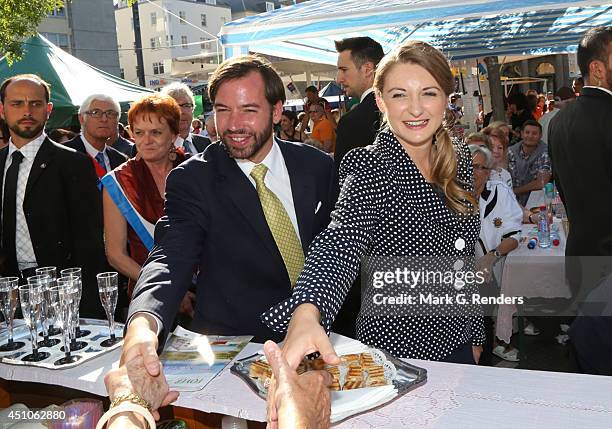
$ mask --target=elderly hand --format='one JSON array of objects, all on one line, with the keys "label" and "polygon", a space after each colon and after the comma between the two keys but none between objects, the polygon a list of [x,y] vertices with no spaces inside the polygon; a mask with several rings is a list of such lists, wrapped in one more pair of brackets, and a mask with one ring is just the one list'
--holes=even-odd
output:
[{"label": "elderly hand", "polygon": [[273,373],[272,385],[268,392],[268,399],[269,409],[274,409],[275,413],[269,417],[268,428],[275,428],[282,429],[297,428],[324,429],[329,427],[331,411],[331,396],[328,387],[332,381],[331,375],[325,371],[312,371],[299,375],[288,363],[284,358],[279,347],[273,341],[267,341],[264,345],[264,352]]},{"label": "elderly hand", "polygon": [[480,258],[477,262],[477,270],[483,273],[486,283],[490,282],[492,278],[493,268],[497,260],[496,256],[490,252]]},{"label": "elderly hand", "polygon": [[105,384],[111,401],[121,395],[135,393],[148,402],[151,406],[152,413],[156,421],[159,417],[158,408],[168,405],[176,400],[179,395],[177,391],[170,391],[162,370],[160,364],[160,371],[158,376],[151,376],[145,366],[145,362],[142,356],[138,356],[119,367],[110,371],[105,377]]}]

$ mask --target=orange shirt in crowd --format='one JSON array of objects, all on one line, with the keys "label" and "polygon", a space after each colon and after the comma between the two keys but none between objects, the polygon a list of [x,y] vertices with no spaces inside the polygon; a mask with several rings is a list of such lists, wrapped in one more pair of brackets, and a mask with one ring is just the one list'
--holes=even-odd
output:
[{"label": "orange shirt in crowd", "polygon": [[333,123],[327,118],[323,117],[321,120],[315,123],[311,135],[312,138],[322,143],[327,140],[331,140],[332,144],[329,150],[330,153],[334,153],[335,149],[336,141],[336,136],[335,127]]}]

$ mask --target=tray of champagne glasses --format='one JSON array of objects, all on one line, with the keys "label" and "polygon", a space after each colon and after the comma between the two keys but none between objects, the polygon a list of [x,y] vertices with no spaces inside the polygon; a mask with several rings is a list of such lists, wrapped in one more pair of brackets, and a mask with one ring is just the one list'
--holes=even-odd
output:
[{"label": "tray of champagne glasses", "polygon": [[[38,354],[44,359],[37,361],[27,361],[22,359],[32,354],[32,342],[30,336],[30,330],[23,320],[19,319],[14,321],[13,336],[13,343],[23,343],[18,349],[9,351],[0,352],[0,363],[5,364],[24,365],[54,369],[72,368],[122,346],[123,324],[116,323],[114,329],[117,341],[112,345],[104,347],[102,343],[109,338],[108,323],[103,320],[81,318],[79,327],[80,335],[75,341],[71,340],[70,355],[77,360],[58,362],[66,356],[64,349],[61,333],[48,338],[52,340],[56,339],[61,341],[51,346],[40,346],[44,340],[39,329],[38,342]],[[0,346],[8,343],[8,332],[4,327],[0,333]]]},{"label": "tray of champagne glasses", "polygon": [[[0,277],[0,307],[7,328],[0,332],[0,363],[41,367],[52,369],[59,369],[73,367],[119,347],[122,343],[123,325],[114,323],[114,315],[118,291],[118,275],[115,271],[97,274],[98,289],[101,303],[109,321],[79,318],[79,310],[82,292],[81,268],[71,268],[59,271],[61,277],[57,277],[56,267],[43,267],[36,269],[36,275],[27,278],[27,284],[19,285],[18,277]],[[21,319],[14,319],[17,308],[21,310]]]}]

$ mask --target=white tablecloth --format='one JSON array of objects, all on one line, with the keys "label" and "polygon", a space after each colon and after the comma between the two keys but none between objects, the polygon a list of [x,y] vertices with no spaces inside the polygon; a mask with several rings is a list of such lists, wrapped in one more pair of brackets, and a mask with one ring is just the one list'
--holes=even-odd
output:
[{"label": "white tablecloth", "polygon": [[[520,243],[518,248],[511,252],[505,259],[502,276],[501,289],[501,294],[508,296],[531,298],[569,298],[571,293],[565,277],[565,257],[566,237],[560,219],[555,218],[554,223],[559,231],[560,245],[547,248],[541,248],[537,246],[533,249],[528,249],[527,244],[529,239],[535,230],[536,226],[532,224],[524,224],[522,228],[522,236],[527,238]],[[496,336],[503,341],[509,342],[512,334],[512,317],[517,309],[515,304],[499,305],[496,326]],[[533,194],[541,191],[532,192],[529,202],[539,197],[533,197]]]},{"label": "white tablecloth", "polygon": [[[487,427],[515,429],[555,429],[560,427],[588,429],[600,429],[611,426],[612,418],[612,377],[608,377],[484,367],[413,360],[409,362],[428,369],[428,383],[391,403],[371,412],[352,418],[336,426],[343,429],[386,428],[392,429],[403,428],[474,428]],[[228,368],[200,392],[182,393],[176,405],[214,413],[227,414],[258,421],[265,421],[265,403],[250,390],[245,383],[229,372]],[[118,360],[119,350],[72,369],[62,370],[34,369],[0,364],[0,377],[7,380],[30,381],[69,387],[105,396],[103,376]],[[249,344],[239,357],[245,357],[260,349],[261,345]]]}]

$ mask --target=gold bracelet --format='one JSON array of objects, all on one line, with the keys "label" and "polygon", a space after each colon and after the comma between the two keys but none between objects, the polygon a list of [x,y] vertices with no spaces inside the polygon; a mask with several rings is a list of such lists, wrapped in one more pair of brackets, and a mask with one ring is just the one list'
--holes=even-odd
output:
[{"label": "gold bracelet", "polygon": [[110,408],[113,408],[123,402],[130,402],[143,407],[150,411],[151,411],[151,406],[148,401],[147,401],[135,393],[128,393],[130,394],[125,394],[117,396],[110,404]]}]

